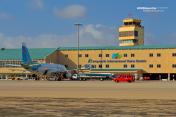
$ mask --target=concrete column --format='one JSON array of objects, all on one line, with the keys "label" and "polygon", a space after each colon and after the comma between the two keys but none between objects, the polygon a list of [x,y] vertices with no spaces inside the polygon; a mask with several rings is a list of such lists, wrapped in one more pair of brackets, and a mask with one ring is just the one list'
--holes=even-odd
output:
[{"label": "concrete column", "polygon": [[163,80],[161,78],[161,73],[159,76],[159,80]]},{"label": "concrete column", "polygon": [[136,81],[138,78],[138,74],[136,73],[134,75]]},{"label": "concrete column", "polygon": [[139,75],[139,79],[142,80],[143,80],[143,74],[141,72]]},{"label": "concrete column", "polygon": [[170,73],[168,73],[168,81],[170,81]]},{"label": "concrete column", "polygon": [[8,75],[5,75],[5,79],[8,79]]},{"label": "concrete column", "polygon": [[172,78],[173,76],[173,81],[175,81],[175,75],[173,73]]}]

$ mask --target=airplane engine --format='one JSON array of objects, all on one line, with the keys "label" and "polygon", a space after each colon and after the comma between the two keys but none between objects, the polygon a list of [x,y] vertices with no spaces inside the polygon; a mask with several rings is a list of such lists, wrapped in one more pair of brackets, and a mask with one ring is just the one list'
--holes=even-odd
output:
[{"label": "airplane engine", "polygon": [[64,72],[63,75],[64,78],[71,78],[71,73],[68,72]]}]

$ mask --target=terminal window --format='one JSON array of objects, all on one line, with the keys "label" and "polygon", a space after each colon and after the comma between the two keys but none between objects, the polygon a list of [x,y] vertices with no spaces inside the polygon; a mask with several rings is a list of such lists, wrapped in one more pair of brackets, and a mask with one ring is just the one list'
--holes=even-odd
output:
[{"label": "terminal window", "polygon": [[122,67],[127,68],[127,64],[123,64],[125,65]]},{"label": "terminal window", "polygon": [[85,57],[89,57],[89,55],[87,54],[85,54]]},{"label": "terminal window", "polygon": [[102,68],[102,64],[101,65],[100,63],[99,68]]},{"label": "terminal window", "polygon": [[107,63],[106,68],[109,68],[109,64],[108,65]]},{"label": "terminal window", "polygon": [[157,68],[161,68],[161,64],[157,64]]},{"label": "terminal window", "polygon": [[109,54],[106,54],[106,57],[109,57]]},{"label": "terminal window", "polygon": [[176,57],[176,53],[172,53],[172,56]]},{"label": "terminal window", "polygon": [[131,68],[134,68],[136,66],[133,64],[131,64]]},{"label": "terminal window", "polygon": [[150,53],[149,56],[152,57],[153,57],[153,53]]},{"label": "terminal window", "polygon": [[175,68],[176,68],[176,64],[172,64],[172,67]]},{"label": "terminal window", "polygon": [[160,57],[162,55],[159,53],[157,53],[157,57]]},{"label": "terminal window", "polygon": [[21,61],[17,60],[9,60],[5,61],[7,60],[3,60],[1,61],[0,62],[0,67],[21,67],[19,66],[9,66],[8,64],[16,65],[20,65],[21,63]]},{"label": "terminal window", "polygon": [[82,57],[82,54],[79,54],[79,57]]},{"label": "terminal window", "polygon": [[124,57],[127,57],[127,54],[124,54]]},{"label": "terminal window", "polygon": [[135,57],[135,54],[131,54],[131,57]]},{"label": "terminal window", "polygon": [[99,57],[102,57],[102,54],[99,54]]},{"label": "terminal window", "polygon": [[153,68],[153,64],[149,64],[149,68]]}]

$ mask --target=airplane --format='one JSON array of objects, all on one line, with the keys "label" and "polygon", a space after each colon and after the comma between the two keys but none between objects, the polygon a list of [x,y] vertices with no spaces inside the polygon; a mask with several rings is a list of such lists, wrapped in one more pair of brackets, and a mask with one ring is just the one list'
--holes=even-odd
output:
[{"label": "airplane", "polygon": [[60,80],[65,77],[65,78],[71,76],[71,75],[64,65],[58,64],[41,63],[33,62],[29,53],[28,49],[25,44],[26,43],[22,43],[22,62],[21,66],[25,69],[29,71],[38,75],[39,76],[53,77],[57,79],[54,80]]}]

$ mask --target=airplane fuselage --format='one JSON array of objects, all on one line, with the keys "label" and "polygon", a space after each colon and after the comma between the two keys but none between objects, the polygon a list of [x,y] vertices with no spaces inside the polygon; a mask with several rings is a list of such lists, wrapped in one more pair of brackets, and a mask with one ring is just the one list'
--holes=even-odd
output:
[{"label": "airplane fuselage", "polygon": [[63,73],[67,71],[65,67],[65,66],[58,64],[50,64],[44,63],[46,64],[32,64],[28,66],[25,67],[25,65],[23,65],[24,68],[32,72],[38,73],[44,75],[50,75],[56,73]]}]

